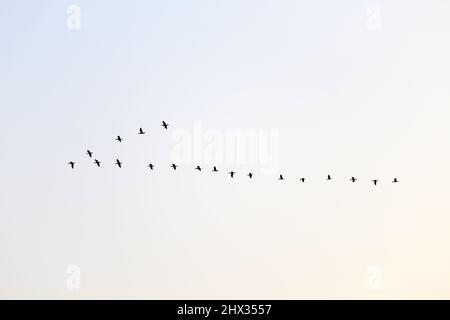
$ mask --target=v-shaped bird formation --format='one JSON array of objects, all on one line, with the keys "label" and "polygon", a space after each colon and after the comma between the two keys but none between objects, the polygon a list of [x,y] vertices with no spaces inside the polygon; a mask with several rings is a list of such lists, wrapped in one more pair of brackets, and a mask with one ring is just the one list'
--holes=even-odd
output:
[{"label": "v-shaped bird formation", "polygon": [[[117,158],[114,164],[121,169],[124,163]],[[147,134],[146,132],[141,126],[136,134],[141,135]],[[85,154],[90,158],[93,158],[94,152],[88,149]],[[117,142],[121,143],[125,140],[118,134],[115,139]],[[101,163],[98,159],[94,159],[93,163],[98,167],[101,168]],[[379,185],[380,179],[372,179],[371,182],[375,186]],[[166,130],[168,130],[169,124],[162,120],[162,127]],[[69,161],[68,164],[71,169],[75,169],[75,161]],[[154,170],[156,166],[150,162],[147,166],[150,170]],[[254,179],[254,173],[250,172],[245,175],[250,179]],[[170,166],[175,172],[179,166],[173,163]],[[280,173],[277,179],[281,181],[287,179]],[[325,178],[326,181],[330,181],[333,179],[330,174],[327,174]],[[353,183],[357,182],[358,178],[352,176],[349,180]],[[235,177],[237,173],[233,171],[228,172],[231,178]],[[297,179],[304,184],[307,178],[303,177]],[[399,179],[396,176],[390,183],[398,183]],[[202,171],[202,168],[198,165],[192,169],[199,171]],[[214,165],[211,172],[219,172],[218,168]]]}]

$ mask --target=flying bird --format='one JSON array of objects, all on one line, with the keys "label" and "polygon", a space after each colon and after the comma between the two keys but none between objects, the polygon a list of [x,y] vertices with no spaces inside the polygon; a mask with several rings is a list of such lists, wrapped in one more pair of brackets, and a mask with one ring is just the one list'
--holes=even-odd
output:
[{"label": "flying bird", "polygon": [[300,178],[300,182],[301,180],[304,184],[305,182],[305,178]]},{"label": "flying bird", "polygon": [[139,128],[139,130],[138,134],[142,135],[145,134],[145,130],[144,132],[142,128]]},{"label": "flying bird", "polygon": [[376,186],[379,180],[375,179],[371,181],[374,183],[375,187]]},{"label": "flying bird", "polygon": [[198,166],[194,169],[200,171],[202,170],[200,166]]},{"label": "flying bird", "polygon": [[154,165],[153,164],[149,164],[148,166],[152,171],[154,169]]},{"label": "flying bird", "polygon": [[252,173],[248,173],[248,176],[251,180],[253,176],[253,174]]},{"label": "flying bird", "polygon": [[398,183],[399,182],[397,178],[393,178],[395,179],[391,182],[394,183]]},{"label": "flying bird", "polygon": [[278,180],[284,180],[284,176],[283,178],[282,174],[280,174]]},{"label": "flying bird", "polygon": [[74,169],[75,162],[71,161],[67,163],[72,167],[70,168]]},{"label": "flying bird", "polygon": [[163,120],[162,125],[165,129],[168,129],[169,124],[168,124],[164,121]]},{"label": "flying bird", "polygon": [[331,180],[332,179],[330,175],[327,175],[327,180]]},{"label": "flying bird", "polygon": [[357,179],[358,178],[353,177],[352,176],[350,180],[354,183]]},{"label": "flying bird", "polygon": [[177,169],[177,165],[176,164],[172,164],[171,166],[175,171]]},{"label": "flying bird", "polygon": [[214,166],[212,172],[218,172],[217,168],[215,167],[217,166]]},{"label": "flying bird", "polygon": [[118,142],[122,142],[122,138],[119,136],[116,137],[118,138],[114,139],[118,141]]},{"label": "flying bird", "polygon": [[231,177],[232,178],[233,178],[236,172],[233,171],[229,172],[229,173]]},{"label": "flying bird", "polygon": [[96,159],[94,160],[96,161],[94,161],[97,166],[100,167],[100,163],[102,163]]},{"label": "flying bird", "polygon": [[120,169],[122,166],[122,161],[121,163],[119,159],[116,159],[116,163],[115,163]]},{"label": "flying bird", "polygon": [[93,153],[89,150],[87,150],[87,155],[90,157],[92,157]]}]

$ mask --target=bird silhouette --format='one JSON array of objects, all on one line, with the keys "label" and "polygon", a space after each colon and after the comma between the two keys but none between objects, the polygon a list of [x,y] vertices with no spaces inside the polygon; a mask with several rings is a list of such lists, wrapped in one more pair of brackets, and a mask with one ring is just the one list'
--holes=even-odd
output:
[{"label": "bird silhouette", "polygon": [[[123,163],[117,158],[115,164],[121,169]],[[167,130],[169,125],[169,124],[162,120],[162,127]],[[76,165],[74,161],[67,162],[73,170]],[[374,179],[370,181],[375,185],[376,187],[381,180]],[[86,153],[91,159],[93,156],[93,152],[88,149]],[[140,135],[146,134],[142,127],[140,127],[138,133]],[[115,140],[119,142],[123,142],[122,136],[118,135]],[[99,167],[101,166],[101,162],[95,158],[94,163]],[[352,176],[350,179],[351,182],[354,183],[359,179]],[[235,176],[236,172],[230,171],[229,173],[232,179]],[[149,163],[147,167],[154,171],[154,165]],[[392,183],[397,183],[400,181],[396,177],[392,179]],[[171,166],[173,170],[177,170],[178,166],[179,165],[173,164]],[[329,173],[326,178],[327,182],[333,179]],[[251,179],[255,176],[251,172],[246,175]],[[194,170],[202,171],[202,169],[199,165],[194,168]],[[278,180],[285,180],[282,174],[279,174]],[[219,171],[215,165],[211,172],[217,172]],[[298,179],[304,184],[306,179],[303,177]]]}]

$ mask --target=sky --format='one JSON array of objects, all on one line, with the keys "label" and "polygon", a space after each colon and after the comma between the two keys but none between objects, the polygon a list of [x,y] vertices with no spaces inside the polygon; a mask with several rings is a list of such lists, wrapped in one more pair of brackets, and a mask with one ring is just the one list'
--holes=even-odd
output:
[{"label": "sky", "polygon": [[[263,1],[259,0],[117,1],[0,1],[0,299],[316,299],[450,299],[450,215],[450,125],[450,45],[448,41],[450,2],[442,0],[390,1]],[[99,169],[85,153],[88,148],[103,163]],[[123,163],[122,170],[113,164],[118,157]],[[170,124],[168,131],[160,126],[163,119]],[[226,174],[232,170],[238,172],[233,180]],[[169,167],[174,162],[180,165],[176,172]],[[121,144],[114,140],[119,134],[125,139]],[[136,135],[141,126],[147,134]],[[154,172],[145,166],[155,163]],[[67,162],[76,162],[73,171]],[[210,172],[214,164],[220,172]],[[376,188],[370,180],[380,180]],[[390,183],[395,176],[401,183]],[[250,181],[247,172],[256,174]]]}]

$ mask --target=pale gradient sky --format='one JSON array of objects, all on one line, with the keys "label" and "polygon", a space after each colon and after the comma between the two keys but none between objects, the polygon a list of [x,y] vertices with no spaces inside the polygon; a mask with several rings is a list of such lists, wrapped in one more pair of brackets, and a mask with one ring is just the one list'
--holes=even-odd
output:
[{"label": "pale gradient sky", "polygon": [[[450,41],[450,2],[442,0],[392,1],[236,1],[0,1],[0,298],[257,298],[450,298]],[[278,130],[280,136],[279,165],[287,180],[282,183],[271,176],[257,176],[253,182],[239,175],[234,181],[225,175],[225,169],[254,170],[243,166],[227,166],[217,175],[193,172],[191,165],[182,166],[177,174],[170,172],[171,134],[177,128],[191,130],[197,120],[208,130],[245,129]],[[81,31],[66,29],[66,8],[73,3],[81,7]],[[81,267],[81,290],[71,291],[66,288],[66,269],[70,264]],[[367,7],[374,5],[381,9],[382,29],[367,29]],[[370,265],[380,268],[382,290],[369,290],[366,284]],[[89,147],[105,165],[97,170],[84,153]],[[141,164],[149,160],[157,162],[160,170],[151,175]],[[159,125],[163,118],[171,124],[171,131],[164,132]],[[143,138],[134,134],[140,125],[150,132]],[[112,165],[117,156],[126,164],[121,171]],[[299,175],[308,177],[307,185],[294,181]],[[126,139],[120,146],[113,139],[119,133]],[[374,189],[369,180],[380,177],[381,184]],[[323,181],[328,172],[335,177],[333,184]],[[76,170],[69,170],[68,160],[77,161]],[[356,185],[347,180],[353,175],[361,178]],[[394,185],[389,182],[396,175],[402,183]]]}]

